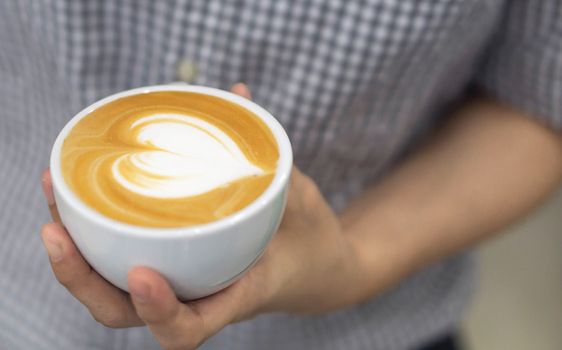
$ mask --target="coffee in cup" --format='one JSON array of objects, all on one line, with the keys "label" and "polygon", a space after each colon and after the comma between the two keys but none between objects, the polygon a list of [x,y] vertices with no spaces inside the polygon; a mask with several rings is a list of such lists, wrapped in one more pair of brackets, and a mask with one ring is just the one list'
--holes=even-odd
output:
[{"label": "coffee in cup", "polygon": [[208,223],[225,217],[247,206],[263,193],[273,179],[279,154],[274,136],[263,121],[247,109],[221,98],[196,92],[170,91],[157,91],[121,97],[91,111],[74,126],[64,141],[61,152],[62,173],[71,190],[87,205],[106,216],[125,223],[148,227],[182,227]]}]

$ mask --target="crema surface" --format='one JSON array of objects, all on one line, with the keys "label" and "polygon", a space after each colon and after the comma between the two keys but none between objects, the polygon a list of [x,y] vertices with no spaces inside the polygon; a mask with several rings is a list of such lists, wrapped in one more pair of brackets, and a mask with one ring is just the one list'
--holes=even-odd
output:
[{"label": "crema surface", "polygon": [[120,98],[94,110],[77,123],[64,141],[61,153],[62,172],[65,180],[75,194],[90,207],[111,218],[134,225],[156,227],[180,227],[211,222],[240,210],[255,200],[272,182],[279,155],[275,139],[264,122],[245,108],[213,96],[187,92],[151,92]]}]

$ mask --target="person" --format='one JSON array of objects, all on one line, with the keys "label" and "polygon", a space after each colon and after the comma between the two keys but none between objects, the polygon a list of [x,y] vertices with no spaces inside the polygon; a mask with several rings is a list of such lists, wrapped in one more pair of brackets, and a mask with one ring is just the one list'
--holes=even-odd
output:
[{"label": "person", "polygon": [[[301,1],[248,0],[244,1],[119,1],[56,0],[45,2],[7,0],[0,3],[0,137],[1,225],[3,232],[0,256],[0,341],[2,349],[26,350],[79,349],[213,349],[455,349],[460,321],[474,287],[474,271],[470,248],[529,211],[555,188],[562,176],[562,2],[558,0],[466,1],[311,0]],[[51,144],[65,122],[90,103],[119,90],[179,80],[232,90],[267,108],[285,126],[294,147],[295,161],[287,210],[280,228],[259,263],[238,282],[216,295],[180,304],[164,278],[150,269],[139,267],[129,273],[131,296],[113,287],[88,266],[59,222],[49,222],[36,181],[47,164]],[[57,218],[48,171],[42,177],[46,198]]]}]

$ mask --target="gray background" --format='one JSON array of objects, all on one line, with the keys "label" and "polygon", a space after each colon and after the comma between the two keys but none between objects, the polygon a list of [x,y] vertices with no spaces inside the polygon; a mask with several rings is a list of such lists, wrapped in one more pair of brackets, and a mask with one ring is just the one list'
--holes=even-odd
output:
[{"label": "gray background", "polygon": [[507,230],[504,234],[481,246],[478,258],[480,265],[480,284],[465,324],[465,339],[471,350],[483,350],[507,349],[514,350],[562,350],[562,187],[551,199],[535,212]]}]

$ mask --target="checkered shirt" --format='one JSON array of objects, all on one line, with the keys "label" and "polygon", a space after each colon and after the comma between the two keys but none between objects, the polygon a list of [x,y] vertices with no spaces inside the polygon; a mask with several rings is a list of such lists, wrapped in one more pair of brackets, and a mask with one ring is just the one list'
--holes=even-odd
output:
[{"label": "checkered shirt", "polygon": [[[295,149],[295,163],[315,180],[335,210],[342,210],[352,198],[376,181],[444,115],[444,111],[471,87],[477,87],[532,114],[540,122],[555,128],[562,128],[562,0],[242,0],[4,0],[0,2],[0,205],[0,350],[147,350],[159,348],[145,328],[111,330],[96,323],[84,308],[55,281],[39,239],[39,226],[49,220],[39,184],[40,171],[47,166],[50,148],[59,130],[76,112],[101,97],[124,89],[181,80],[225,89],[241,80],[251,87],[256,102],[270,111],[286,128]],[[205,345],[203,349],[300,349],[351,350],[360,349],[409,350],[458,327],[473,286],[470,256],[463,254],[429,267],[406,280],[391,291],[364,304],[324,316],[267,315],[227,327]]]}]

